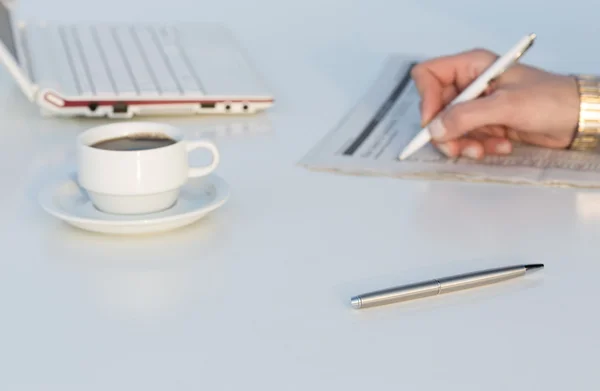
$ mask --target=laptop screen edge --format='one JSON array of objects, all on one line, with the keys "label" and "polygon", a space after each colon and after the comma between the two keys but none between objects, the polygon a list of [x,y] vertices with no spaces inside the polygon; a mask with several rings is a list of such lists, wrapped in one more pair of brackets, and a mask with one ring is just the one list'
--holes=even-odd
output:
[{"label": "laptop screen edge", "polygon": [[0,0],[0,61],[2,62],[18,84],[21,89],[30,101],[34,101],[36,89],[25,69],[21,65],[18,46],[17,36],[12,19],[12,2],[7,0]]}]

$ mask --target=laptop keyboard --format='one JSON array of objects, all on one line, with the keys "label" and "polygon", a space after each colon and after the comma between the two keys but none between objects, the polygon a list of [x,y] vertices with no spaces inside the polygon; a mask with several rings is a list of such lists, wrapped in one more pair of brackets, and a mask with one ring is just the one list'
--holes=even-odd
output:
[{"label": "laptop keyboard", "polygon": [[[196,60],[193,53],[188,53],[180,41],[177,26],[64,26],[32,26],[28,32],[28,40],[34,55],[32,68],[36,82],[53,87],[68,95],[125,96],[158,96],[162,95],[179,96],[204,94],[203,87],[198,76],[194,71]],[[37,53],[44,53],[39,58]]]}]

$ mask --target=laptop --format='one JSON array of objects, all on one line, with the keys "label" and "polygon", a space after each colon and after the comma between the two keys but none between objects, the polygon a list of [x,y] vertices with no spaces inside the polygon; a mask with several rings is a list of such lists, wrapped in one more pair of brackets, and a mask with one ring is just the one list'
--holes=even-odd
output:
[{"label": "laptop", "polygon": [[220,25],[206,24],[81,24],[77,25],[57,24],[35,24],[15,23],[13,0],[0,0],[0,60],[28,99],[39,106],[44,114],[67,116],[130,118],[136,115],[185,114],[251,114],[270,108],[274,101],[261,77],[230,31]]}]

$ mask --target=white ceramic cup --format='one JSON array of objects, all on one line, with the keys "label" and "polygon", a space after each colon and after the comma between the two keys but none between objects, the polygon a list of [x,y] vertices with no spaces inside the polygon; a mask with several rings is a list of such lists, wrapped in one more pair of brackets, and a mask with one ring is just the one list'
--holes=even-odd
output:
[{"label": "white ceramic cup", "polygon": [[[190,177],[201,177],[210,174],[219,165],[220,155],[215,144],[207,140],[190,141],[185,140],[181,131],[169,125],[150,122],[121,122],[91,128],[78,136],[77,145],[78,181],[81,187],[85,189],[96,208],[104,212],[116,214],[140,214],[156,212],[167,209],[176,203],[180,190]],[[126,137],[132,137],[151,134],[165,136],[175,141],[172,145],[157,148],[133,151],[124,151],[100,149],[92,146],[102,141]],[[189,167],[188,154],[197,148],[206,148],[212,155],[212,163],[203,167]]]}]

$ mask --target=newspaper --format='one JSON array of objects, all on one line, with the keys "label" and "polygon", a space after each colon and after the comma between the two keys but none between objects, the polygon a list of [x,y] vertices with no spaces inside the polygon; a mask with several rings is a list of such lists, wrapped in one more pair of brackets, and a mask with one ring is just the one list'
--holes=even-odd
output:
[{"label": "newspaper", "polygon": [[447,158],[429,144],[404,161],[398,159],[399,154],[420,129],[419,94],[410,76],[410,69],[419,59],[401,55],[392,55],[385,62],[379,75],[364,96],[344,117],[337,126],[318,143],[298,164],[312,170],[328,171],[354,175],[389,176],[404,178],[443,179],[482,182],[515,183],[546,186],[600,188],[600,151],[588,152],[553,150],[527,145],[516,145],[512,154],[508,156],[490,156],[478,161],[465,158]]}]

